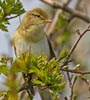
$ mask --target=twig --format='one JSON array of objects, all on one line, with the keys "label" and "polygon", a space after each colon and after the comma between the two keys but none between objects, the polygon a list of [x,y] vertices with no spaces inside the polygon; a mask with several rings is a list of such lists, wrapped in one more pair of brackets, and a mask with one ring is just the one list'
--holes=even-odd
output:
[{"label": "twig", "polygon": [[76,84],[77,77],[75,77],[72,84],[71,89],[70,100],[74,100],[73,99],[74,91],[73,93],[75,82]]},{"label": "twig", "polygon": [[90,81],[83,77],[81,79],[85,82],[89,89],[89,93],[90,91]]},{"label": "twig", "polygon": [[[46,32],[50,37],[50,35],[53,31],[58,20],[58,16],[63,12],[61,9],[57,9],[57,10],[54,15],[52,19],[53,20],[52,23],[49,24],[47,28],[46,26]],[[62,6],[68,6],[68,5],[71,1],[72,0],[68,0],[64,3],[62,3]]]},{"label": "twig", "polygon": [[68,0],[64,5],[64,6],[68,6],[69,4],[72,0]]},{"label": "twig", "polygon": [[14,16],[6,18],[7,19],[9,20],[17,17],[21,15],[17,15],[15,16]]},{"label": "twig", "polygon": [[[68,63],[72,62],[72,60],[68,60],[70,61],[65,62],[61,65],[60,66],[59,65],[60,69],[64,67],[64,66],[70,64]],[[60,59],[57,60],[60,61]]]},{"label": "twig", "polygon": [[69,80],[69,86],[71,90],[70,94],[71,92],[70,96],[70,100],[72,100],[73,96],[73,89],[72,85],[73,87],[71,80],[71,78],[69,72],[67,72],[68,82]]},{"label": "twig", "polygon": [[68,82],[69,80],[69,85],[71,90],[70,95],[70,100],[73,100],[73,89],[75,82],[73,84],[69,73],[69,72],[78,74],[82,74],[82,75],[86,74],[90,74],[90,72],[86,72],[78,71],[67,69],[63,69],[62,67],[68,64],[69,59],[77,46],[79,42],[86,32],[90,31],[90,25],[81,33],[80,34],[80,30],[75,31],[78,33],[79,36],[78,39],[77,39],[72,47],[68,56],[64,62],[62,66],[60,66],[60,68],[62,71],[66,71],[67,72]]},{"label": "twig", "polygon": [[84,75],[86,74],[90,74],[90,71],[81,71],[69,69],[66,69],[60,68],[61,71],[69,72],[72,73]]},{"label": "twig", "polygon": [[71,56],[73,52],[77,46],[79,42],[86,32],[90,31],[90,25],[88,25],[88,26],[81,34],[79,30],[79,32],[76,31],[79,35],[78,39],[77,39],[72,47],[68,56],[65,62],[67,62]]},{"label": "twig", "polygon": [[68,62],[71,56],[78,44],[81,39],[85,34],[86,32],[90,31],[90,25],[88,25],[88,26],[81,34],[79,30],[75,32],[77,32],[78,35],[79,33],[79,36],[77,40],[76,40],[74,44],[70,50],[70,52],[68,56],[64,62],[62,63],[64,64],[59,67],[61,68],[69,63],[70,62]]},{"label": "twig", "polygon": [[25,83],[24,85],[26,85],[23,87],[26,87],[21,89],[25,89],[27,92],[29,97],[32,98],[32,95],[30,90],[29,92],[30,88],[28,84],[26,78],[27,77],[24,73],[23,76],[24,79]]},{"label": "twig", "polygon": [[70,95],[70,100],[73,100],[73,95],[74,95],[73,91],[75,83],[76,83],[77,77],[77,76],[74,78],[73,83],[71,78],[69,72],[67,72],[68,82],[69,80],[69,85],[71,90]]},{"label": "twig", "polygon": [[18,93],[24,90],[26,90],[25,86],[21,87],[18,91]]},{"label": "twig", "polygon": [[50,0],[39,0],[53,7],[54,8],[58,8],[63,10],[68,13],[74,17],[80,18],[81,19],[87,22],[88,23],[90,23],[90,18],[83,13],[80,12],[76,10],[74,10],[66,6],[64,6],[58,2]]},{"label": "twig", "polygon": [[[53,31],[58,19],[59,14],[63,12],[61,11],[63,10],[57,9],[57,11],[56,11],[52,20],[53,20],[51,24],[50,22],[50,24],[46,31],[46,32],[49,36]],[[65,2],[66,3],[61,5],[66,6],[69,4],[71,0],[68,0]]]}]

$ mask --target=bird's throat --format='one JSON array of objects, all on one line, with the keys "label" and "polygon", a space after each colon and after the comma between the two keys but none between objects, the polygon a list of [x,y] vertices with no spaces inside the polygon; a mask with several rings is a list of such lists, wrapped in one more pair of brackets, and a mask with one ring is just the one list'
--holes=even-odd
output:
[{"label": "bird's throat", "polygon": [[31,31],[31,29],[28,29],[26,30],[27,34],[26,32],[27,36],[27,40],[30,42],[36,42],[41,40],[45,35],[44,30],[43,32],[43,28],[39,28],[33,29],[33,27]]}]

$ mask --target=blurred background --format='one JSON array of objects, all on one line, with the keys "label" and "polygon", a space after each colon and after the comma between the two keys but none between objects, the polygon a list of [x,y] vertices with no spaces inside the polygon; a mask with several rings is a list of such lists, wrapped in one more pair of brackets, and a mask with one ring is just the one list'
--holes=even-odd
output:
[{"label": "blurred background", "polygon": [[[50,38],[52,42],[54,48],[58,54],[59,54],[62,49],[65,46],[69,51],[72,46],[77,38],[78,38],[78,34],[76,32],[77,29],[80,29],[81,33],[83,31],[90,22],[80,18],[76,16],[77,17],[72,17],[75,16],[71,14],[64,10],[60,9],[55,9],[48,5],[44,3],[39,0],[21,0],[22,4],[26,11],[30,10],[37,7],[40,7],[46,10],[50,18],[51,19],[53,20],[52,23],[46,26],[45,30],[47,34]],[[73,54],[72,59],[74,59],[73,65],[74,64],[80,64],[81,71],[82,70],[90,70],[90,32],[88,32],[81,40],[78,45]],[[8,27],[8,32],[4,32],[0,30],[0,57],[8,56],[15,57],[15,56],[12,44],[11,43],[11,39],[15,30],[18,26],[20,24],[20,20],[21,20],[24,14],[21,16],[10,20],[10,25],[6,26]],[[87,17],[85,18],[90,17],[90,0],[50,0],[51,1],[56,1],[63,5],[72,9],[74,13],[75,9],[76,10],[81,13],[82,13]],[[77,83],[76,81],[74,92],[78,95],[78,100],[90,100],[90,93],[87,85],[84,80],[78,79]],[[0,87],[4,88],[4,86],[1,86],[4,81],[6,77],[5,76],[1,74],[0,77]],[[69,91],[67,87],[67,90],[64,91],[63,96],[67,96],[69,95]],[[84,77],[87,79],[90,79],[90,76],[88,75]]]}]

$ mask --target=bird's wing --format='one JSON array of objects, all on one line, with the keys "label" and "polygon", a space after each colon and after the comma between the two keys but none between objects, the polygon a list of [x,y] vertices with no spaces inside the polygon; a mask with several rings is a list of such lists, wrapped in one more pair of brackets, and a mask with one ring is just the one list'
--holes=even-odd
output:
[{"label": "bird's wing", "polygon": [[17,56],[16,50],[15,43],[13,43],[15,54]]},{"label": "bird's wing", "polygon": [[12,36],[11,41],[12,46],[13,44],[15,54],[16,56],[16,49],[14,39]]}]

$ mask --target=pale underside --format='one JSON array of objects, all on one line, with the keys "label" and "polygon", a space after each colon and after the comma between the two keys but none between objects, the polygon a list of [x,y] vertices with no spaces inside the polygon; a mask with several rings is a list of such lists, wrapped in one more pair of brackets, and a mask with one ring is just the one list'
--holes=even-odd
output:
[{"label": "pale underside", "polygon": [[[16,49],[16,55],[19,56],[26,51],[29,50],[31,54],[39,56],[39,55],[44,54],[46,55],[49,60],[50,56],[50,49],[47,38],[46,37],[42,37],[44,38],[34,43],[28,42],[21,40],[19,40],[15,41],[14,45]],[[37,51],[37,49],[38,49],[38,50]]]}]

